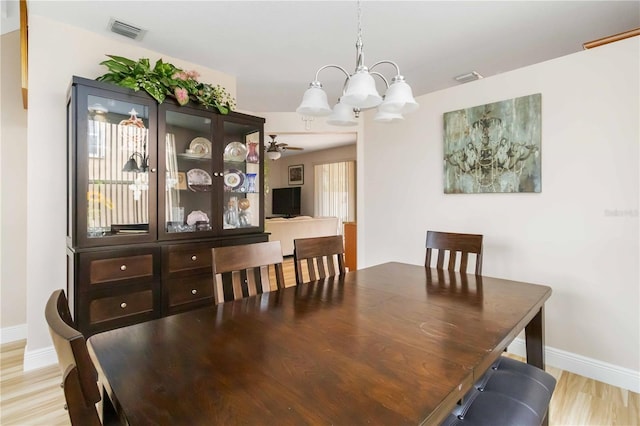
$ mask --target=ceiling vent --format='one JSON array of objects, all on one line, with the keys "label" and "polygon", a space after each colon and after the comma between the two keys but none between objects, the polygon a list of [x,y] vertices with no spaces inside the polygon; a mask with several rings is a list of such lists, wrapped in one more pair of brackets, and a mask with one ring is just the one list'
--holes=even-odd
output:
[{"label": "ceiling vent", "polygon": [[472,72],[464,74],[454,77],[456,81],[457,81],[461,83],[465,83],[477,80],[483,78],[483,76],[478,73],[479,72],[473,71]]},{"label": "ceiling vent", "polygon": [[136,40],[141,40],[146,32],[147,31],[121,21],[111,17],[108,28],[113,32],[120,35]]}]

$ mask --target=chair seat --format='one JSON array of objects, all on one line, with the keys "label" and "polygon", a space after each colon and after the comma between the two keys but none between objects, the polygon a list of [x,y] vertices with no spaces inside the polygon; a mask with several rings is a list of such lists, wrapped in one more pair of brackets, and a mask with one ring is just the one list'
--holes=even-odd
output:
[{"label": "chair seat", "polygon": [[500,357],[476,383],[459,404],[443,422],[442,426],[468,425],[481,426],[520,425],[524,426],[541,425],[547,413],[550,400],[556,385],[555,378],[539,368],[510,358]]}]

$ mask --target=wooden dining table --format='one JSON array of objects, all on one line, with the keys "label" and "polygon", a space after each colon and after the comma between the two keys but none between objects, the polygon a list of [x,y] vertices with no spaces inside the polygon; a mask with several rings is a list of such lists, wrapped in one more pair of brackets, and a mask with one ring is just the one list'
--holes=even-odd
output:
[{"label": "wooden dining table", "polygon": [[134,425],[238,425],[299,425],[312,424],[353,425],[364,424],[387,425],[439,424],[474,383],[503,352],[506,346],[524,329],[528,362],[544,369],[544,304],[552,292],[548,286],[439,270],[395,262],[373,266],[331,278],[187,312],[93,335],[87,343],[99,373],[99,380],[122,422]]}]

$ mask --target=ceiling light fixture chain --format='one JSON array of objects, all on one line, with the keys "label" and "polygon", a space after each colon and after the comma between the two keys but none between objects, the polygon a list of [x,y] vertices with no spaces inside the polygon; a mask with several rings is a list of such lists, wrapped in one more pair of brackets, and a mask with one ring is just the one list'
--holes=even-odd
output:
[{"label": "ceiling light fixture chain", "polygon": [[362,12],[360,0],[357,0],[357,16],[358,20],[357,25],[358,25],[358,29],[357,36],[358,34],[358,39],[362,40]]},{"label": "ceiling light fixture chain", "polygon": [[[304,95],[301,104],[296,110],[300,114],[308,116],[328,116],[327,123],[332,125],[347,126],[357,125],[357,121],[360,111],[376,107],[378,111],[373,120],[383,122],[390,122],[404,119],[402,115],[416,110],[419,106],[413,96],[411,88],[400,73],[399,66],[395,62],[388,60],[376,62],[371,68],[367,68],[364,63],[364,59],[362,35],[362,13],[360,0],[357,0],[357,21],[356,64],[355,71],[351,74],[344,68],[338,65],[332,64],[325,65],[319,68]],[[328,68],[336,68],[343,72],[346,77],[341,96],[332,110],[329,106],[326,93],[319,79],[320,72]],[[391,64],[395,69],[396,75],[389,81],[384,75],[377,71],[370,71],[375,67],[382,64]],[[385,86],[386,93],[381,97],[377,90],[374,76],[380,77]]]}]

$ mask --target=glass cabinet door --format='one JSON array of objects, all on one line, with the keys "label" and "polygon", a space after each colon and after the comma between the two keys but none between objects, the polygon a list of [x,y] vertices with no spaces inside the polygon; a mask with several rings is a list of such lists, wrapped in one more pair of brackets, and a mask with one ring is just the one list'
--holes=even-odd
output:
[{"label": "glass cabinet door", "polygon": [[159,224],[161,236],[175,238],[193,238],[195,233],[211,233],[215,230],[214,203],[220,178],[219,173],[213,173],[212,155],[215,149],[212,143],[213,125],[210,113],[182,108],[177,110],[168,107],[161,108],[160,141],[160,156],[164,161],[160,176],[164,176],[164,190],[159,195],[160,205],[163,210],[159,213],[165,220]]},{"label": "glass cabinet door", "polygon": [[224,166],[223,177],[223,209],[221,209],[223,230],[240,230],[236,232],[257,232],[261,226],[262,180],[261,166],[262,162],[262,123],[237,122],[225,117],[223,124],[223,162]]},{"label": "glass cabinet door", "polygon": [[78,126],[78,155],[79,181],[78,203],[86,203],[86,229],[82,217],[78,225],[86,230],[87,245],[108,244],[105,238],[118,237],[138,237],[144,239],[153,239],[155,230],[149,227],[155,220],[155,194],[156,190],[154,169],[150,165],[150,155],[155,152],[155,109],[148,104],[125,98],[119,100],[96,91],[82,97],[81,105],[87,107],[77,113],[79,118],[86,116],[86,120]]}]

